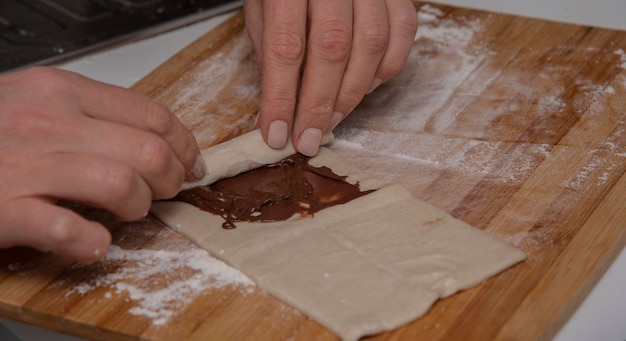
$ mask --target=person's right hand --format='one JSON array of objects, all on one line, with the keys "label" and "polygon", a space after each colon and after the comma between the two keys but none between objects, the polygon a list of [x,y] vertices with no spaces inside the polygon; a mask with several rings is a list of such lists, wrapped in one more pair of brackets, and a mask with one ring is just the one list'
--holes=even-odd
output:
[{"label": "person's right hand", "polygon": [[148,212],[152,199],[168,198],[177,194],[184,179],[202,178],[206,169],[194,137],[165,107],[144,96],[126,89],[98,82],[73,73],[51,68],[36,67],[0,76],[0,247],[23,245],[58,254],[85,263],[93,262],[104,256],[111,240],[110,232],[98,222],[89,221],[71,210],[55,205],[58,200],[73,201],[108,210],[120,220],[129,221],[144,217]]},{"label": "person's right hand", "polygon": [[296,150],[304,155],[313,156],[317,153],[323,135],[333,130],[361,101],[365,95],[400,73],[406,63],[413,45],[418,24],[414,5],[411,0],[244,0],[246,30],[254,48],[261,77],[261,93],[257,125],[261,130],[267,144],[273,148],[283,148],[290,136]]}]

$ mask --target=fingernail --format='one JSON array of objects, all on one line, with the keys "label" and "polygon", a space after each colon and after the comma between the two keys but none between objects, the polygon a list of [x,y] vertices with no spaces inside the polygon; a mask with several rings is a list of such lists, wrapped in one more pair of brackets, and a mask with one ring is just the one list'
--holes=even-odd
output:
[{"label": "fingernail", "polygon": [[333,113],[329,122],[328,126],[327,131],[331,131],[341,122],[343,118],[343,114],[339,112],[333,112]]},{"label": "fingernail", "polygon": [[196,179],[200,179],[204,177],[206,173],[207,169],[205,162],[201,154],[199,153],[191,170],[192,174],[194,175]]},{"label": "fingernail", "polygon": [[268,144],[273,148],[282,148],[286,145],[288,138],[288,125],[286,121],[282,120],[276,120],[271,123],[269,127],[268,138]]},{"label": "fingernail", "polygon": [[371,83],[369,88],[367,92],[367,94],[369,94],[375,90],[376,88],[382,84],[382,80],[379,78],[374,78]]},{"label": "fingernail", "polygon": [[314,156],[318,151],[321,142],[322,134],[322,130],[315,128],[308,128],[302,132],[298,145],[299,152],[307,156]]}]

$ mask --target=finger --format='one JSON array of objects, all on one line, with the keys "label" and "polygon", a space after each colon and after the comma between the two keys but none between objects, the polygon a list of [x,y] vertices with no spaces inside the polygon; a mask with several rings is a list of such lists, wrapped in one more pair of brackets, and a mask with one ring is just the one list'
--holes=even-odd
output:
[{"label": "finger", "polygon": [[153,197],[157,199],[170,198],[178,192],[184,179],[184,167],[175,156],[170,147],[163,139],[156,135],[115,123],[105,122],[86,118],[84,122],[77,124],[81,129],[78,134],[79,140],[76,146],[67,146],[68,150],[76,151],[82,154],[90,154],[116,160],[127,165],[138,173],[149,186]]},{"label": "finger", "polygon": [[91,206],[105,209],[112,213],[120,220],[129,221],[141,218],[147,215],[152,199],[152,194],[148,185],[136,171],[129,166],[114,159],[87,154],[69,153],[55,153],[47,156],[35,162],[28,186],[32,188],[32,192],[38,195],[80,202]]},{"label": "finger", "polygon": [[187,179],[201,178],[207,170],[194,137],[166,107],[145,96],[120,87],[88,79],[78,74],[68,73],[70,81],[68,87],[69,91],[67,95],[79,100],[80,107],[87,116],[101,120],[113,122],[150,132],[159,136],[167,142],[176,157],[185,168]]},{"label": "finger", "polygon": [[41,199],[28,197],[6,203],[0,210],[0,246],[4,247],[21,245],[33,247],[43,251],[48,251],[85,263],[95,262],[104,256],[111,242],[111,236],[108,230],[98,223],[86,220],[76,213]]},{"label": "finger", "polygon": [[293,135],[296,149],[303,154],[311,156],[317,153],[321,139],[330,119],[350,53],[352,32],[352,0],[317,0],[309,2],[310,26],[306,64],[303,75]]},{"label": "finger", "polygon": [[373,91],[376,87],[392,78],[400,72],[405,65],[413,44],[417,27],[417,15],[414,7],[411,1],[407,0],[386,0],[387,10],[389,15],[390,35],[389,33],[390,40],[386,52],[382,59],[375,78],[370,86],[369,92]]},{"label": "finger", "polygon": [[263,18],[263,5],[261,0],[244,0],[244,10],[246,31],[253,45],[256,55],[258,69],[261,70],[262,60],[262,52]]},{"label": "finger", "polygon": [[[76,152],[89,155],[95,155],[119,161],[126,164],[136,171],[149,185],[155,198],[166,198],[175,195],[178,191],[185,175],[184,167],[173,151],[171,145],[159,135],[116,122],[89,117],[81,114],[84,107],[70,105],[73,101],[64,99],[74,86],[65,79],[55,79],[59,74],[48,69],[41,69],[44,74],[46,86],[39,85],[38,89],[45,92],[45,88],[54,87],[61,92],[51,91],[48,95],[59,94],[50,98],[50,105],[55,106],[52,112],[63,113],[62,115],[50,115],[45,111],[24,116],[26,120],[16,125],[16,129],[24,141],[20,147],[23,151],[28,148],[42,154],[53,152]],[[77,79],[76,75],[68,73],[70,79]],[[87,89],[93,85],[86,85]],[[41,136],[48,136],[43,140]]]},{"label": "finger", "polygon": [[268,145],[274,148],[283,148],[287,142],[296,106],[296,99],[301,67],[305,49],[307,10],[307,0],[267,0],[263,6],[264,27],[262,41],[262,55],[263,63],[261,67],[262,81],[261,85],[262,91],[258,124]]},{"label": "finger", "polygon": [[347,114],[351,112],[362,99],[373,80],[381,60],[386,50],[389,39],[389,27],[388,16],[385,3],[379,0],[359,0],[354,2],[354,27],[352,48],[333,114],[326,130],[331,131]]},{"label": "finger", "polygon": [[[87,108],[87,113],[94,118],[105,119],[133,127],[156,134],[168,143],[170,149],[183,166],[186,171],[185,177],[188,179],[200,178],[205,175],[206,169],[203,159],[200,155],[200,151],[195,139],[191,133],[186,129],[178,119],[163,106],[142,96],[126,96],[128,102],[121,107],[113,107],[109,108],[103,107],[103,111],[95,108],[99,105],[106,105],[100,101],[95,102],[93,107]],[[133,108],[137,109],[133,112],[123,114],[123,108]]]}]

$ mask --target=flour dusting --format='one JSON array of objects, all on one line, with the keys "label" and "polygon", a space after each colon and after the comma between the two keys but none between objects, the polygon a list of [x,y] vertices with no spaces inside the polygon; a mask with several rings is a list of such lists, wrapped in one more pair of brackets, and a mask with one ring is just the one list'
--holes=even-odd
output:
[{"label": "flour dusting", "polygon": [[[480,43],[483,24],[478,17],[447,17],[443,11],[432,5],[423,5],[418,12],[420,21],[413,48],[404,71],[372,94],[366,97],[359,107],[335,130],[336,138],[332,148],[357,164],[366,157],[352,157],[356,153],[380,160],[383,167],[379,168],[373,163],[367,163],[367,171],[387,181],[402,182],[405,174],[395,177],[385,167],[394,164],[401,174],[403,169],[426,169],[433,173],[444,171],[458,172],[465,178],[479,178],[497,183],[520,184],[528,178],[543,160],[548,158],[561,137],[562,129],[559,123],[569,121],[572,114],[582,115],[602,96],[615,93],[616,89],[605,84],[599,84],[570,64],[559,61],[557,57],[577,46],[555,46],[546,51],[523,51],[531,58],[547,58],[533,73],[513,67],[489,66],[499,52],[491,50],[488,44]],[[614,63],[616,58],[601,47],[582,47],[578,51],[591,61],[600,58],[602,63]],[[626,62],[626,55],[622,49],[613,52],[621,57],[620,63]],[[537,77],[547,81],[538,82]],[[471,110],[481,110],[474,114]]]},{"label": "flour dusting", "polygon": [[[207,103],[214,103],[223,85],[222,82],[230,79],[236,74],[243,61],[250,52],[250,47],[246,37],[244,35],[236,36],[233,44],[233,48],[228,55],[222,52],[217,53],[209,58],[199,63],[198,68],[199,72],[188,74],[192,81],[187,83],[185,87],[179,90],[176,100],[172,106],[172,111],[183,113],[195,113],[202,112]],[[255,83],[252,83],[247,86],[239,86],[234,89],[237,95],[245,98],[258,96],[258,89]],[[194,115],[200,119],[202,115]],[[229,114],[232,112],[228,111],[223,114]],[[212,107],[220,107],[216,105]]]},{"label": "flour dusting", "polygon": [[[361,153],[370,153],[373,157],[394,160],[399,168],[424,165],[438,169],[452,169],[484,176],[493,169],[491,161],[498,157],[510,143],[506,141],[492,141],[481,136],[466,136],[448,132],[464,108],[496,78],[499,73],[483,69],[483,64],[493,52],[487,49],[475,50],[475,35],[484,29],[478,18],[447,19],[441,10],[431,5],[423,5],[418,12],[420,20],[413,48],[404,71],[369,97],[336,130],[336,139],[333,146],[338,153],[348,155],[355,150]],[[388,172],[369,168],[369,171],[385,180],[394,181],[398,179],[388,178]],[[528,145],[539,153],[545,153],[546,148]],[[375,127],[387,127],[384,132]],[[550,105],[558,105],[556,98]],[[507,180],[511,174],[506,174]]]},{"label": "flour dusting", "polygon": [[[611,172],[621,167],[626,161],[626,148],[618,143],[626,134],[626,121],[620,120],[617,127],[597,148],[590,149],[587,153],[587,160],[584,166],[565,183],[564,188],[574,189],[580,191],[586,191],[593,190],[593,188],[605,185],[610,179]],[[609,158],[605,156],[612,155],[620,159]]]},{"label": "flour dusting", "polygon": [[526,253],[528,257],[527,262],[534,264],[540,263],[543,260],[538,251],[542,250],[543,247],[553,239],[543,230],[531,230],[529,231],[525,231],[514,233],[515,234],[501,236],[504,241]]},{"label": "flour dusting", "polygon": [[[170,108],[187,128],[193,132],[200,147],[205,148],[224,138],[224,132],[234,133],[252,128],[260,93],[260,80],[254,59],[252,44],[243,31],[221,46],[219,51],[203,59],[196,64],[191,64],[189,70],[156,97]],[[235,98],[237,105],[232,105]]]},{"label": "flour dusting", "polygon": [[[432,6],[428,4],[424,4],[417,13],[418,21],[420,25],[425,25],[430,24],[436,21],[444,14],[439,8]],[[416,35],[416,41],[420,35]]]},{"label": "flour dusting", "polygon": [[620,49],[615,50],[614,53],[615,54],[619,56],[620,56],[621,62],[621,68],[626,69],[626,52],[624,52],[624,50],[620,48]]},{"label": "flour dusting", "polygon": [[[431,5],[423,5],[418,12],[419,26],[405,70],[371,94],[336,128],[332,150],[380,180],[401,184],[417,196],[444,210],[477,217],[492,201],[506,200],[521,188],[528,194],[527,203],[515,202],[518,206],[506,207],[499,219],[505,225],[488,225],[486,229],[527,253],[531,262],[540,262],[543,247],[553,242],[554,234],[550,227],[533,229],[534,223],[543,216],[552,196],[561,194],[565,200],[580,200],[580,193],[596,192],[616,179],[625,162],[624,123],[620,122],[603,142],[587,136],[581,141],[576,140],[576,132],[584,134],[583,122],[590,125],[589,132],[607,121],[607,114],[616,116],[620,113],[607,113],[607,102],[613,97],[615,104],[626,87],[626,79],[606,77],[601,71],[626,67],[626,53],[622,50],[608,49],[603,46],[547,45],[532,49],[533,43],[512,43],[486,30],[490,16],[470,15],[466,17],[455,11],[448,13]],[[544,178],[555,178],[555,192],[523,186],[542,182]],[[580,165],[568,164],[565,171],[553,165],[562,157],[577,155]],[[572,64],[570,53],[588,62]],[[483,190],[492,191],[482,198]],[[614,104],[619,112],[623,106]]]},{"label": "flour dusting", "polygon": [[615,89],[611,86],[607,86],[604,91],[606,93],[611,95],[615,94]]},{"label": "flour dusting", "polygon": [[[134,315],[146,317],[151,320],[152,324],[157,326],[166,324],[172,317],[181,312],[200,295],[206,291],[230,287],[240,288],[242,293],[251,292],[255,287],[254,283],[242,273],[211,256],[204,250],[184,240],[175,238],[176,232],[165,230],[159,235],[163,240],[174,241],[168,250],[158,249],[126,249],[112,244],[107,254],[97,266],[105,271],[96,271],[94,276],[75,285],[66,293],[66,297],[76,294],[85,295],[99,288],[107,290],[103,297],[110,299],[120,295],[126,296],[135,305],[127,311]],[[86,267],[82,265],[74,265],[74,271]]]}]

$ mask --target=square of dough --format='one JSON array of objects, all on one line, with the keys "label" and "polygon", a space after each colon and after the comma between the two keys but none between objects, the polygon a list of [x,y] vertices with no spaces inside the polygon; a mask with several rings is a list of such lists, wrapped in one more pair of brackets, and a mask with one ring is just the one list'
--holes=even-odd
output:
[{"label": "square of dough", "polygon": [[[483,231],[454,218],[444,211],[413,197],[407,190],[396,184],[385,184],[351,166],[331,151],[322,147],[318,155],[309,160],[312,165],[328,167],[351,183],[359,183],[362,190],[377,190],[344,204],[333,206],[318,212],[312,217],[295,216],[285,221],[269,222],[237,222],[237,227],[229,230],[222,228],[223,218],[183,202],[165,201],[153,203],[152,213],[167,224],[176,228],[210,253],[242,271],[257,283],[259,287],[301,311],[345,340],[356,340],[360,337],[394,329],[425,314],[436,300],[473,286],[526,258],[523,253]],[[245,146],[241,148],[265,148],[265,143]]]}]

